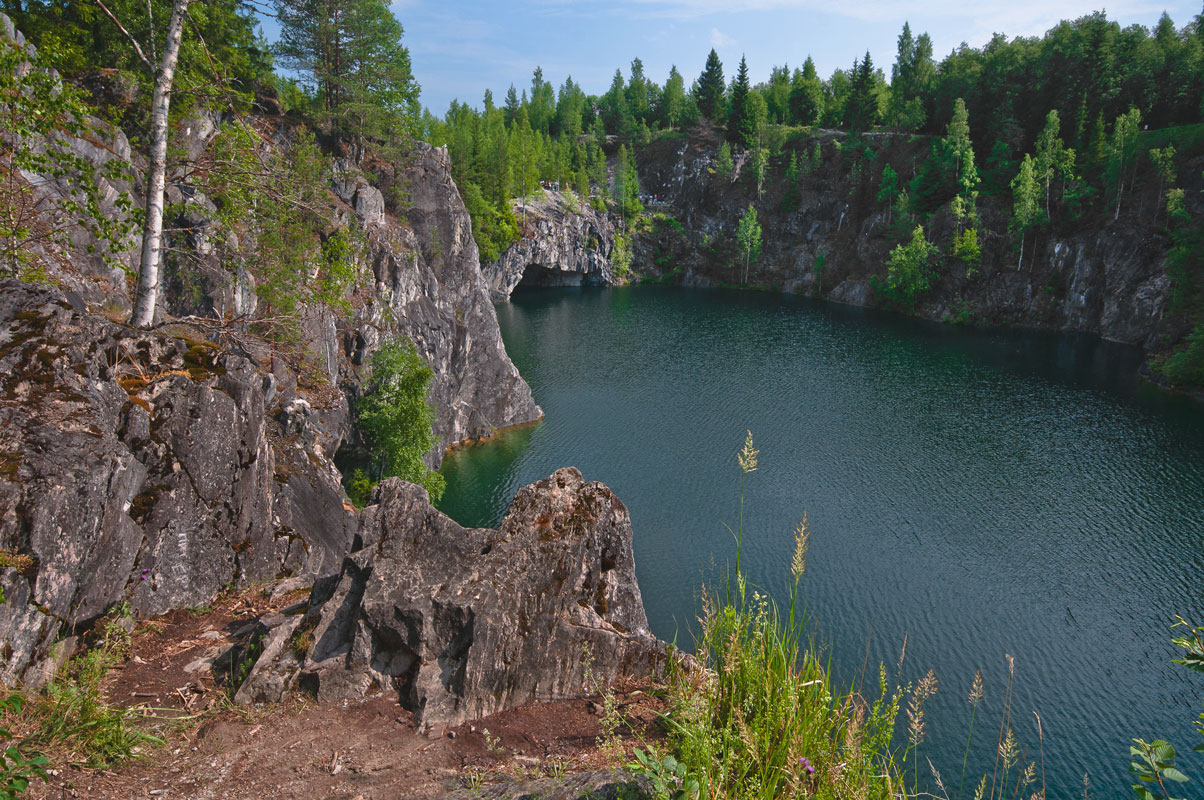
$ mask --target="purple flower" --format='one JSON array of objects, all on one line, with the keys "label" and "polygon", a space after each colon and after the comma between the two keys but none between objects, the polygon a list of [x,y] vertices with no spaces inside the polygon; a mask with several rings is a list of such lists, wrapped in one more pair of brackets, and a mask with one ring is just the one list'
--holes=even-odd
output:
[{"label": "purple flower", "polygon": [[798,762],[809,776],[814,774],[814,768],[806,757],[799,757]]},{"label": "purple flower", "polygon": [[149,574],[150,569],[146,568],[142,568],[140,576],[140,580],[146,580]]}]

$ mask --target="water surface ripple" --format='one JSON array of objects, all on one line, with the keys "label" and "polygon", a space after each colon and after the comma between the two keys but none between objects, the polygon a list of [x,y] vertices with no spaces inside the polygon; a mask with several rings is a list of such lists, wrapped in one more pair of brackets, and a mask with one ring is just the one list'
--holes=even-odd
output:
[{"label": "water surface ripple", "polygon": [[[632,511],[638,577],[654,633],[690,646],[700,583],[732,556],[739,482],[735,453],[750,428],[761,451],[760,469],[747,480],[744,561],[753,582],[781,595],[787,585],[793,529],[805,508],[815,530],[802,590],[815,630],[842,682],[856,680],[864,663],[886,663],[893,679],[906,635],[902,680],[912,682],[932,667],[942,686],[929,708],[929,740],[922,747],[955,791],[969,719],[966,695],[978,667],[987,679],[987,704],[979,711],[968,773],[977,776],[992,767],[1007,673],[1005,654],[1015,656],[1014,728],[1037,760],[1036,711],[1045,732],[1045,768],[1051,797],[1081,797],[1084,771],[1097,798],[1128,797],[1127,748],[1130,737],[1171,738],[1184,753],[1199,740],[1190,727],[1204,696],[1199,678],[1171,664],[1168,625],[1177,613],[1204,623],[1204,414],[1197,405],[1163,396],[1134,379],[1138,358],[1132,350],[1085,337],[959,330],[794,297],[642,288],[523,291],[497,310],[506,346],[547,415],[545,422],[452,455],[444,464],[449,487],[442,507],[465,525],[496,525],[517,488],[568,464],[609,485]],[[1190,796],[1204,797],[1199,770]]]}]

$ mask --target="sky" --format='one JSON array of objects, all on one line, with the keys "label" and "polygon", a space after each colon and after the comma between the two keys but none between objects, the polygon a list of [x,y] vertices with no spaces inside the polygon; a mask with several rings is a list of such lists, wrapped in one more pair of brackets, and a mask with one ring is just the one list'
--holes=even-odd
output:
[{"label": "sky", "polygon": [[[913,33],[929,32],[938,61],[962,42],[981,47],[996,32],[1037,37],[1063,19],[1074,19],[1100,9],[1099,3],[1070,0],[926,0],[922,3],[885,0],[656,0],[394,0],[392,10],[406,30],[403,42],[410,51],[415,76],[422,89],[421,104],[442,117],[453,98],[480,108],[486,87],[500,105],[509,86],[529,88],[533,70],[541,65],[545,79],[558,88],[569,75],[589,94],[605,93],[618,67],[627,77],[633,57],[642,59],[647,77],[663,85],[672,64],[677,66],[688,86],[701,73],[708,51],[714,46],[723,63],[725,78],[730,80],[744,54],[754,83],[767,80],[772,65],[800,66],[809,54],[824,78],[870,51],[873,62],[889,75],[903,22],[910,22]],[[1152,27],[1165,10],[1180,28],[1201,12],[1201,1],[1117,0],[1105,8],[1110,19]]]}]

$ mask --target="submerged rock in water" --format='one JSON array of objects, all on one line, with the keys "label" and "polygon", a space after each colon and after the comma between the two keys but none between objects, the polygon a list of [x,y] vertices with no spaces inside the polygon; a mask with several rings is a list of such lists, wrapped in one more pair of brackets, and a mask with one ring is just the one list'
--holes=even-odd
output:
[{"label": "submerged rock in water", "polygon": [[272,700],[297,683],[324,701],[361,697],[377,688],[395,692],[427,727],[454,725],[524,704],[580,695],[624,677],[645,678],[662,667],[666,651],[649,630],[634,570],[630,517],[624,504],[603,484],[585,481],[575,468],[566,468],[519,491],[499,529],[465,529],[432,507],[423,489],[397,479],[382,483],[361,519],[359,548],[345,561],[341,574],[315,584],[308,613],[291,637],[307,645],[304,658],[270,640],[266,648],[281,655],[257,662],[240,693],[243,700]]}]

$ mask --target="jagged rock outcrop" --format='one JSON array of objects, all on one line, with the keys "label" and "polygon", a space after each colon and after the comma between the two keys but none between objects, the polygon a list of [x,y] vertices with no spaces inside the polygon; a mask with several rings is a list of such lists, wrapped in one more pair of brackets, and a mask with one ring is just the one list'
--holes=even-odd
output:
[{"label": "jagged rock outcrop", "polygon": [[[432,507],[421,487],[394,479],[381,484],[362,517],[357,547],[337,576],[316,583],[305,617],[266,625],[262,656],[239,691],[240,701],[274,700],[296,683],[324,701],[361,697],[376,688],[392,692],[428,727],[454,725],[528,703],[570,697],[591,691],[591,681],[606,685],[621,677],[644,677],[661,668],[666,650],[650,633],[634,571],[630,520],[626,507],[602,483],[586,482],[575,468],[567,468],[520,490],[498,530],[464,529]],[[285,641],[305,642],[303,657]]]},{"label": "jagged rock outcrop", "polygon": [[281,387],[288,383],[258,369],[246,358],[219,350],[182,325],[173,333],[141,333],[88,313],[78,297],[12,280],[0,281],[0,376],[0,549],[29,558],[28,570],[0,569],[6,602],[0,621],[0,683],[41,682],[53,668],[52,645],[123,599],[141,616],[208,602],[226,585],[273,579],[283,574],[322,574],[338,567],[350,543],[355,517],[345,509],[340,479],[328,456],[339,442],[316,428],[339,429],[339,424],[314,425],[321,413],[339,415],[337,398],[323,411],[317,393],[308,401]]},{"label": "jagged rock outcrop", "polygon": [[589,203],[562,192],[545,190],[535,199],[513,200],[514,211],[522,226],[523,235],[494,262],[481,265],[493,302],[505,302],[517,285],[548,286],[602,286],[618,283],[609,260],[614,243],[615,227],[608,215],[593,208]]}]

